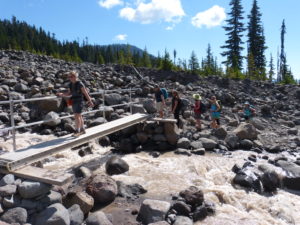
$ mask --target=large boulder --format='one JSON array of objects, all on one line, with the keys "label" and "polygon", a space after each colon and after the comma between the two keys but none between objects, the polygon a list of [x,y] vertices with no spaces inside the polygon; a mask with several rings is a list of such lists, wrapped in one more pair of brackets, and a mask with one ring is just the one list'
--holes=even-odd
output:
[{"label": "large boulder", "polygon": [[90,179],[90,181],[89,181],[86,189],[87,193],[93,197],[96,203],[104,204],[112,202],[115,198],[118,192],[118,190],[116,182],[110,177],[106,175],[98,174]]},{"label": "large boulder", "polygon": [[164,123],[164,133],[167,139],[168,143],[172,145],[176,145],[179,138],[179,131],[176,125],[177,124],[171,123]]},{"label": "large boulder", "polygon": [[217,141],[216,143],[214,140],[206,138],[200,138],[199,141],[201,141],[202,145],[205,149],[210,150],[214,149],[217,145]]},{"label": "large boulder", "polygon": [[45,225],[70,225],[70,218],[68,210],[61,204],[60,203],[56,203],[49,206],[44,210],[37,215],[35,219],[35,223],[33,224],[38,225],[42,224]]},{"label": "large boulder", "polygon": [[106,94],[105,97],[105,102],[108,106],[120,104],[122,100],[122,96],[121,95],[116,93],[111,93],[113,94]]},{"label": "large boulder", "polygon": [[0,220],[1,220],[10,224],[17,224],[15,223],[21,224],[25,224],[27,221],[28,215],[26,209],[20,207],[16,207],[16,208],[9,209],[1,215]]},{"label": "large boulder", "polygon": [[241,123],[233,132],[238,138],[242,140],[243,139],[247,139],[252,140],[257,139],[257,137],[258,133],[256,129],[252,124],[246,123]]},{"label": "large boulder", "polygon": [[129,165],[123,159],[118,156],[113,156],[109,158],[105,165],[106,171],[106,173],[110,175],[121,174],[128,171],[129,169]]},{"label": "large boulder", "polygon": [[181,197],[185,199],[186,203],[192,206],[192,207],[196,207],[200,205],[204,202],[204,196],[203,191],[194,186],[191,186],[185,190],[181,191],[179,194]]},{"label": "large boulder", "polygon": [[93,208],[94,204],[94,200],[92,196],[83,191],[73,191],[75,192],[70,192],[64,197],[63,202],[64,206],[68,208],[75,204],[80,206],[81,210],[84,214],[87,214]]},{"label": "large boulder", "polygon": [[61,119],[60,119],[58,114],[52,111],[48,113],[47,113],[44,118],[44,122],[45,120],[44,124],[52,127],[55,127],[61,123]]},{"label": "large boulder", "polygon": [[84,219],[84,215],[82,211],[81,210],[80,206],[76,204],[75,203],[72,207],[68,208],[68,210],[70,217],[70,225],[82,225],[82,223]]},{"label": "large boulder", "polygon": [[60,107],[61,103],[61,99],[57,98],[58,99],[50,99],[39,101],[38,100],[36,104],[39,109],[39,111],[42,111],[46,113],[49,112],[53,111],[55,112],[59,112]]},{"label": "large boulder", "polygon": [[145,199],[142,204],[138,215],[137,220],[142,222],[143,224],[147,224],[161,221],[165,220],[167,214],[171,206],[169,202],[157,200]]},{"label": "large boulder", "polygon": [[156,109],[154,101],[151,99],[147,99],[143,101],[143,106],[147,112],[147,113],[152,114],[152,113],[156,113],[157,109]]},{"label": "large boulder", "polygon": [[112,225],[112,224],[106,216],[102,211],[96,211],[98,212],[90,213],[89,215],[85,222],[86,224],[87,225]]},{"label": "large boulder", "polygon": [[47,194],[50,190],[51,189],[51,185],[50,185],[43,183],[31,181],[25,181],[21,183],[18,188],[19,194],[20,194],[22,198],[33,198]]}]

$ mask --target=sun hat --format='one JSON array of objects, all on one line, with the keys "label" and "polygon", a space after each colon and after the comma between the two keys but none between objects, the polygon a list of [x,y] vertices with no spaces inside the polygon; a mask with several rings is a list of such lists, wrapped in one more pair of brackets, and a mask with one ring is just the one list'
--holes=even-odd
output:
[{"label": "sun hat", "polygon": [[247,101],[243,104],[245,105],[249,105],[251,104]]},{"label": "sun hat", "polygon": [[203,98],[198,94],[193,94],[193,98],[196,100],[201,100]]}]

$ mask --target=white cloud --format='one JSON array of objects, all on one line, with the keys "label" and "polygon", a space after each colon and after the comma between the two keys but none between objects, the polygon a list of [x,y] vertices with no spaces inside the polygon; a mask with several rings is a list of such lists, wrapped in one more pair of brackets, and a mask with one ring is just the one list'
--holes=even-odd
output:
[{"label": "white cloud", "polygon": [[225,9],[217,5],[216,5],[211,8],[205,11],[197,13],[198,14],[194,17],[193,17],[191,22],[193,26],[200,28],[205,25],[208,29],[209,28],[221,25],[222,23],[226,18],[226,16]]},{"label": "white cloud", "polygon": [[146,1],[141,0],[137,0],[137,7],[135,8],[130,7],[126,7],[120,10],[120,17],[128,20],[134,22],[139,22],[143,24],[148,24],[153,23],[159,21],[170,22],[175,23],[180,22],[181,18],[185,15],[185,13],[181,5],[181,0],[152,0],[148,3],[143,3]]},{"label": "white cloud", "polygon": [[122,5],[124,4],[122,0],[100,0],[98,3],[100,6],[108,9],[113,8],[113,7],[118,5]]},{"label": "white cloud", "polygon": [[170,25],[172,26],[168,26],[167,25],[166,30],[173,30],[175,26],[175,24]]},{"label": "white cloud", "polygon": [[115,36],[115,40],[121,41],[125,41],[126,40],[128,35],[126,34],[120,34]]}]

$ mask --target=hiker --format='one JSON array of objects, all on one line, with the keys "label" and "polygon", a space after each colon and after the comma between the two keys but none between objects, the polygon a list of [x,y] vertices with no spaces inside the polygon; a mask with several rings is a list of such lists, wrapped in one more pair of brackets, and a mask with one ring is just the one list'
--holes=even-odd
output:
[{"label": "hiker", "polygon": [[179,128],[179,121],[180,123],[179,116],[180,112],[182,103],[180,98],[178,92],[174,90],[173,92],[172,90],[172,98],[171,111],[174,115],[174,117],[177,121],[177,125]]},{"label": "hiker", "polygon": [[248,101],[247,100],[244,104],[244,110],[243,108],[244,118],[246,121],[247,122],[252,119],[252,118],[255,114],[256,111],[255,110],[253,106],[252,107]]},{"label": "hiker", "polygon": [[88,103],[89,107],[93,107],[94,105],[84,85],[81,81],[78,80],[78,74],[76,71],[72,71],[68,73],[68,77],[70,81],[68,92],[62,93],[57,93],[58,96],[62,96],[69,97],[72,103],[72,109],[74,114],[75,120],[75,126],[76,130],[74,134],[72,135],[76,137],[82,135],[80,134],[85,134],[84,123],[84,122],[83,118],[81,114],[83,109],[83,105],[84,97],[88,100]]},{"label": "hiker", "polygon": [[164,114],[163,110],[166,104],[165,103],[165,99],[164,95],[162,91],[158,85],[155,85],[154,90],[154,96],[156,103],[156,108],[159,113],[159,117],[162,118],[163,118]]},{"label": "hiker", "polygon": [[219,127],[220,125],[220,113],[221,107],[216,98],[216,96],[212,96],[211,99],[208,99],[210,103],[210,109],[212,122],[211,120],[211,127],[214,129]]},{"label": "hiker", "polygon": [[194,110],[194,117],[196,121],[196,129],[200,131],[201,131],[201,115],[204,111],[204,109],[202,109],[206,106],[202,103],[201,104],[202,97],[198,94],[193,94],[193,97],[195,101],[194,105],[192,106]]}]

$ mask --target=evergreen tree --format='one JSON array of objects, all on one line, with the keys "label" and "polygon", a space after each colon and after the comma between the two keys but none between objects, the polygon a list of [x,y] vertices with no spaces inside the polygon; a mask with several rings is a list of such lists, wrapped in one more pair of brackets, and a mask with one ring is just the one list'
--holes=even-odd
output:
[{"label": "evergreen tree", "polygon": [[285,20],[283,20],[281,27],[281,49],[279,61],[279,81],[284,83],[287,84],[291,83],[295,83],[291,69],[288,69],[288,68],[285,51],[284,48],[284,44],[286,31]]},{"label": "evergreen tree", "polygon": [[189,69],[190,69],[192,73],[197,73],[199,69],[199,62],[197,57],[194,51],[192,51],[191,56],[189,60]]},{"label": "evergreen tree", "polygon": [[274,73],[274,68],[273,57],[271,53],[270,57],[269,68],[268,78],[270,82],[272,82],[274,78],[275,72]]},{"label": "evergreen tree", "polygon": [[152,67],[151,65],[151,61],[149,55],[147,51],[147,49],[145,46],[143,53],[141,62],[141,66],[146,67],[150,67],[148,68]]},{"label": "evergreen tree", "polygon": [[266,65],[266,61],[264,53],[266,48],[265,43],[264,31],[263,30],[261,19],[262,14],[260,13],[260,9],[257,4],[257,0],[254,0],[250,14],[248,17],[249,21],[248,26],[248,42],[247,40],[248,46],[248,56],[252,56],[252,59],[248,59],[248,62],[253,60],[254,65],[250,65],[251,67],[254,66],[249,72],[249,64],[248,67],[248,73],[250,77],[250,78],[264,80],[266,79],[266,74],[265,69]]},{"label": "evergreen tree", "polygon": [[161,68],[162,70],[171,71],[173,67],[172,60],[171,60],[169,52],[165,49],[165,53],[163,58],[162,60],[162,64]]},{"label": "evergreen tree", "polygon": [[174,65],[176,65],[176,60],[177,52],[175,48],[173,51]]},{"label": "evergreen tree", "polygon": [[226,57],[226,59],[223,63],[225,64],[227,68],[233,71],[240,72],[242,69],[242,63],[243,59],[242,55],[242,51],[244,48],[242,46],[243,42],[242,40],[243,34],[242,34],[245,30],[244,25],[241,21],[245,18],[241,15],[245,12],[243,12],[243,8],[241,4],[241,0],[231,0],[229,5],[231,6],[231,11],[227,14],[229,14],[230,18],[226,20],[227,24],[227,26],[223,27],[227,33],[225,34],[228,36],[228,40],[226,40],[225,45],[220,47],[226,49],[223,53],[220,54],[225,57]]}]

